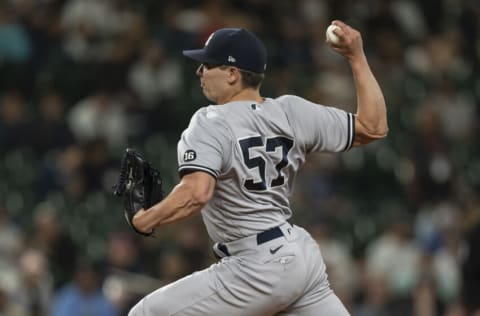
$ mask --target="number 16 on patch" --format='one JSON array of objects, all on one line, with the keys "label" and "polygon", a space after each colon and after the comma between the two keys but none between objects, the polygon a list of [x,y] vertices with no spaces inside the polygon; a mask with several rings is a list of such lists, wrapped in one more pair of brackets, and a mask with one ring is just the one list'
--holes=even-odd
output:
[{"label": "number 16 on patch", "polygon": [[183,158],[183,160],[186,162],[192,161],[196,159],[196,152],[193,150],[188,150],[184,153]]}]

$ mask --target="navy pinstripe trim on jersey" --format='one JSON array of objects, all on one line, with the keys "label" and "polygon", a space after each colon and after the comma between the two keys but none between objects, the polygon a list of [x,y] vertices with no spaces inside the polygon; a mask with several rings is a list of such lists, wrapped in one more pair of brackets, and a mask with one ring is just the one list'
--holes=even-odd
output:
[{"label": "navy pinstripe trim on jersey", "polygon": [[218,176],[218,173],[214,170],[210,168],[205,167],[200,165],[192,164],[185,164],[181,166],[180,166],[178,170],[178,171],[180,175],[184,175],[186,173],[194,171],[203,171],[210,174],[215,178],[219,177]]},{"label": "navy pinstripe trim on jersey", "polygon": [[349,150],[352,146],[354,141],[355,131],[355,122],[354,115],[351,113],[347,113],[347,141],[344,151]]}]

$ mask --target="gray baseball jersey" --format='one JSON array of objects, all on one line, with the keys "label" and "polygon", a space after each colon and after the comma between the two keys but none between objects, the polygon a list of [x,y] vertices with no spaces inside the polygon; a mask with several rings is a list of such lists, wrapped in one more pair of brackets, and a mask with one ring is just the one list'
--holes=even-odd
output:
[{"label": "gray baseball jersey", "polygon": [[128,316],[273,316],[348,316],[348,312],[329,286],[326,268],[317,243],[306,230],[286,222],[292,213],[288,199],[293,187],[295,175],[305,159],[306,154],[316,151],[341,151],[352,147],[354,131],[353,115],[339,109],[317,105],[295,96],[285,96],[275,99],[266,99],[260,104],[243,101],[202,108],[193,116],[190,124],[183,134],[178,146],[179,170],[181,174],[199,170],[209,173],[217,179],[214,196],[202,212],[203,218],[210,236],[215,242],[214,251],[222,260],[206,269],[194,273],[149,294],[133,307]]},{"label": "gray baseball jersey", "polygon": [[298,96],[286,95],[276,99],[266,98],[262,104],[245,101],[233,102],[219,106],[213,105],[199,109],[192,118],[189,126],[184,132],[178,145],[179,173],[201,170],[209,173],[217,179],[214,196],[202,212],[203,218],[208,232],[212,240],[218,242],[226,242],[252,235],[283,223],[293,215],[288,200],[293,188],[296,174],[308,153],[322,151],[336,152],[349,149],[352,145],[354,132],[353,115],[340,109],[314,104]]}]

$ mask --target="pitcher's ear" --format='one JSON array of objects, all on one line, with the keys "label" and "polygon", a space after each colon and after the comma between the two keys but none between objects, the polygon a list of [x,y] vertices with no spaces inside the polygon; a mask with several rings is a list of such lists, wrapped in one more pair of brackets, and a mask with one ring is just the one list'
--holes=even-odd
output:
[{"label": "pitcher's ear", "polygon": [[235,67],[229,67],[228,72],[228,76],[227,80],[229,84],[233,84],[238,81],[241,80],[241,74],[239,69]]}]

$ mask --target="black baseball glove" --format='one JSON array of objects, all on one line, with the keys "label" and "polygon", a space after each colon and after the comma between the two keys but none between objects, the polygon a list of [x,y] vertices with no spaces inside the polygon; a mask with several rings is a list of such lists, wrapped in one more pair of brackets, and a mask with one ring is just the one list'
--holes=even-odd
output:
[{"label": "black baseball glove", "polygon": [[142,208],[146,210],[163,199],[164,195],[162,185],[162,181],[159,170],[157,170],[137,152],[133,149],[127,148],[122,159],[119,181],[114,187],[114,194],[122,199],[124,204],[124,214],[127,221],[132,228],[139,234],[147,236],[151,236],[154,232],[144,233],[136,229],[132,222],[134,215]]}]

